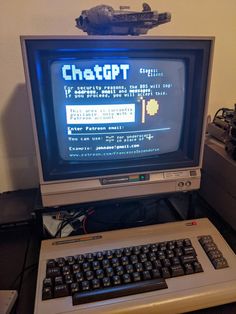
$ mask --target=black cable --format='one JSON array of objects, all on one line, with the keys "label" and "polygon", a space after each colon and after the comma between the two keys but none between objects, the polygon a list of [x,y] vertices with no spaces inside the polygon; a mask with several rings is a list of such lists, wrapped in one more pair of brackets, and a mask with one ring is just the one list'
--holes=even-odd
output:
[{"label": "black cable", "polygon": [[55,238],[59,236],[59,234],[61,238],[61,231],[69,224],[75,221],[76,220],[78,220],[78,218],[86,214],[90,209],[83,209],[78,212],[75,212],[72,216],[72,217],[67,218],[62,221],[58,227],[58,229],[55,235],[54,236]]},{"label": "black cable", "polygon": [[20,278],[19,286],[17,290],[18,290],[18,297],[16,301],[15,310],[16,308],[16,312],[17,314],[17,310],[19,303],[20,296],[22,288],[23,281],[24,275],[24,270],[26,267],[26,265],[28,254],[31,241],[32,231],[32,227],[31,225],[30,232],[29,236],[27,240],[26,248],[24,256],[23,264]]}]

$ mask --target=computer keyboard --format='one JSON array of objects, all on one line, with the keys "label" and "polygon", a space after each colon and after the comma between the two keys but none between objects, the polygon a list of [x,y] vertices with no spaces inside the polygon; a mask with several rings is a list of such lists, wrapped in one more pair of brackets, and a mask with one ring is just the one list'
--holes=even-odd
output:
[{"label": "computer keyboard", "polygon": [[207,219],[199,219],[191,221],[184,221],[108,232],[43,241],[41,248],[35,306],[35,313],[168,313],[181,313],[193,310],[236,301],[236,256],[216,229]]}]

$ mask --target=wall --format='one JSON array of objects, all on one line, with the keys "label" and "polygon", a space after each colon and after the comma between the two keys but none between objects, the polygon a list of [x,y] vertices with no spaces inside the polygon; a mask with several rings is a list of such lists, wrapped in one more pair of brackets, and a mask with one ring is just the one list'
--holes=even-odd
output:
[{"label": "wall", "polygon": [[[119,5],[131,4],[131,9],[140,10],[142,2],[122,0],[97,1],[89,0],[85,1],[71,0],[44,0],[38,1],[32,0],[10,1],[1,1],[0,6],[0,71],[1,75],[0,96],[0,192],[35,187],[38,183],[33,138],[24,78],[19,37],[20,35],[53,34],[79,35],[83,33],[75,28],[74,19],[80,14],[81,10],[103,3],[108,3],[117,9]],[[235,80],[236,66],[236,0],[230,0],[164,0],[148,0],[151,7],[159,11],[170,11],[172,15],[172,22],[150,31],[148,35],[163,35],[216,36],[212,81],[209,105],[209,112],[212,116],[217,109],[223,106],[231,108],[236,100],[235,92],[236,88]]]}]

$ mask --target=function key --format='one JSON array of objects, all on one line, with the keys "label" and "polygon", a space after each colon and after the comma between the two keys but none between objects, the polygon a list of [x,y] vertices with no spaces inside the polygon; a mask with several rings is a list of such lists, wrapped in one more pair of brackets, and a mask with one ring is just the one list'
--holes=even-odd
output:
[{"label": "function key", "polygon": [[221,258],[217,258],[213,260],[212,261],[213,266],[214,264],[215,269],[220,269],[229,267],[229,266],[226,259],[223,257],[219,257]]},{"label": "function key", "polygon": [[207,253],[211,251],[218,250],[218,249],[215,243],[213,241],[212,243],[210,242],[203,245],[204,252],[205,251]]},{"label": "function key", "polygon": [[208,253],[208,256],[210,259],[211,260],[217,259],[223,257],[222,252],[217,249],[215,250],[213,250]]},{"label": "function key", "polygon": [[213,242],[213,238],[209,235],[204,235],[200,237],[199,236],[199,241],[203,247],[204,244],[211,243]]}]

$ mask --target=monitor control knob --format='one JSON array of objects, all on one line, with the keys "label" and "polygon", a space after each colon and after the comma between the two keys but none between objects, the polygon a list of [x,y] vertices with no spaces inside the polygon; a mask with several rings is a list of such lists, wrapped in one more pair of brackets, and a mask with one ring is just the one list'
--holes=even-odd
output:
[{"label": "monitor control knob", "polygon": [[189,187],[190,185],[191,187],[191,181],[186,181],[185,185]]}]

